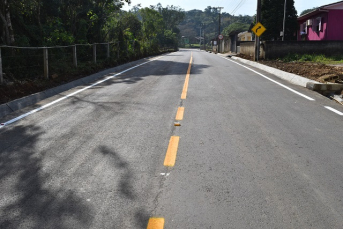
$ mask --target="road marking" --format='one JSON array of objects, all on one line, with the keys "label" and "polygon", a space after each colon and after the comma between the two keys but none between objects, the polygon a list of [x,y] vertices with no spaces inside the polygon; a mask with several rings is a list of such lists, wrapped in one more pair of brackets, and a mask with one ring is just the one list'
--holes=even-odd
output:
[{"label": "road marking", "polygon": [[150,218],[148,224],[147,229],[163,229],[164,227],[164,220],[165,222],[164,218]]},{"label": "road marking", "polygon": [[224,57],[221,58],[223,58],[230,61],[247,69],[257,74],[274,83],[277,84],[282,87],[288,90],[305,98],[311,101],[315,101],[316,100],[299,92],[293,89],[278,82],[258,72],[248,67],[231,60]]},{"label": "road marking", "polygon": [[178,147],[180,137],[178,136],[171,136],[169,143],[169,145],[166,154],[164,162],[164,166],[169,167],[173,167],[175,164]]},{"label": "road marking", "polygon": [[189,64],[188,71],[187,69],[187,74],[186,76],[184,85],[181,96],[181,99],[186,99],[187,95],[189,80],[191,69],[192,61],[193,57],[192,59],[192,52],[191,54],[191,58]]},{"label": "road marking", "polygon": [[143,63],[127,69],[123,71],[113,75],[105,78],[105,79],[98,81],[95,83],[91,85],[85,87],[77,91],[63,97],[54,101],[44,105],[38,108],[19,116],[6,122],[2,123],[2,125],[0,125],[0,129],[6,126],[22,119],[30,115],[40,111],[53,105],[68,98],[80,93],[97,85],[116,77],[124,73],[141,66],[151,62],[159,59],[163,57],[164,56],[159,56],[161,57],[158,57]]},{"label": "road marking", "polygon": [[179,107],[177,112],[175,120],[181,121],[182,120],[183,120],[184,111],[184,107]]},{"label": "road marking", "polygon": [[324,106],[325,108],[331,111],[332,111],[337,114],[343,116],[343,113],[333,108],[328,106]]}]

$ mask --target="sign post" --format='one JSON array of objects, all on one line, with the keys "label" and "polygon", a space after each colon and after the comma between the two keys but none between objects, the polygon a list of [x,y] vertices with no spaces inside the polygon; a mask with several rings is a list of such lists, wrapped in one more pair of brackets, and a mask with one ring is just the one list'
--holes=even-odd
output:
[{"label": "sign post", "polygon": [[259,37],[266,31],[266,28],[259,22],[251,29],[252,31],[256,35],[255,40],[255,61],[258,61],[259,57],[260,47],[260,41]]},{"label": "sign post", "polygon": [[218,52],[220,53],[221,49],[220,51],[220,46],[222,42],[220,41],[224,38],[222,34],[220,34],[218,35],[218,39],[217,52]]},{"label": "sign post", "polygon": [[[258,61],[260,48],[260,40],[259,36],[255,36],[255,47],[254,60],[257,61]],[[256,21],[258,24],[261,20],[261,0],[257,0],[257,6]],[[258,31],[257,28],[255,28],[255,30],[256,31]],[[252,31],[254,32],[253,28]]]}]

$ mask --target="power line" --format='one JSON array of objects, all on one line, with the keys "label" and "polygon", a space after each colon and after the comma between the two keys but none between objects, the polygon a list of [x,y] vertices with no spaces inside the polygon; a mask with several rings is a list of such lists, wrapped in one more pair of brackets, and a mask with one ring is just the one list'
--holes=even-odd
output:
[{"label": "power line", "polygon": [[241,0],[236,7],[232,12],[231,14],[233,15],[240,7],[244,5],[247,0]]}]

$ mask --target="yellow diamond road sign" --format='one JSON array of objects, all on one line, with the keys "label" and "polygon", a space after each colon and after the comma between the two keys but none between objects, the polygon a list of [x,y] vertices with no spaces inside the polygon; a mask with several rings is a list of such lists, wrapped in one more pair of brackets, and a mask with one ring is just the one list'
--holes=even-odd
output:
[{"label": "yellow diamond road sign", "polygon": [[259,21],[252,29],[252,30],[258,37],[262,35],[264,33],[266,29]]}]

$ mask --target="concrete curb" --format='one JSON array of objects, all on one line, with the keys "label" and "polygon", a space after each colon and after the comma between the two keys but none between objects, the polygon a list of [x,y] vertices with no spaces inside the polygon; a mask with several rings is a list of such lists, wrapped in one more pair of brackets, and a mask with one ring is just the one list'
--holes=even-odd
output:
[{"label": "concrete curb", "polygon": [[304,87],[306,87],[307,83],[311,83],[318,84],[319,82],[313,80],[294,74],[290,73],[277,69],[271,67],[255,62],[244,59],[237,57],[232,56],[231,58],[238,61],[249,65],[267,72],[272,74],[279,78],[280,78],[289,82],[293,84],[298,85]]},{"label": "concrete curb", "polygon": [[310,89],[311,90],[316,91],[322,94],[332,93],[339,92],[343,90],[343,84],[338,84],[332,83],[328,84],[316,83],[308,82],[306,86],[306,88]]},{"label": "concrete curb", "polygon": [[0,118],[5,116],[13,112],[35,104],[40,101],[61,93],[71,89],[78,86],[85,85],[89,84],[102,78],[109,74],[117,73],[125,69],[132,67],[150,60],[155,57],[149,57],[145,58],[108,69],[99,72],[65,84],[40,92],[21,98],[12,101],[4,104],[0,104]]}]

